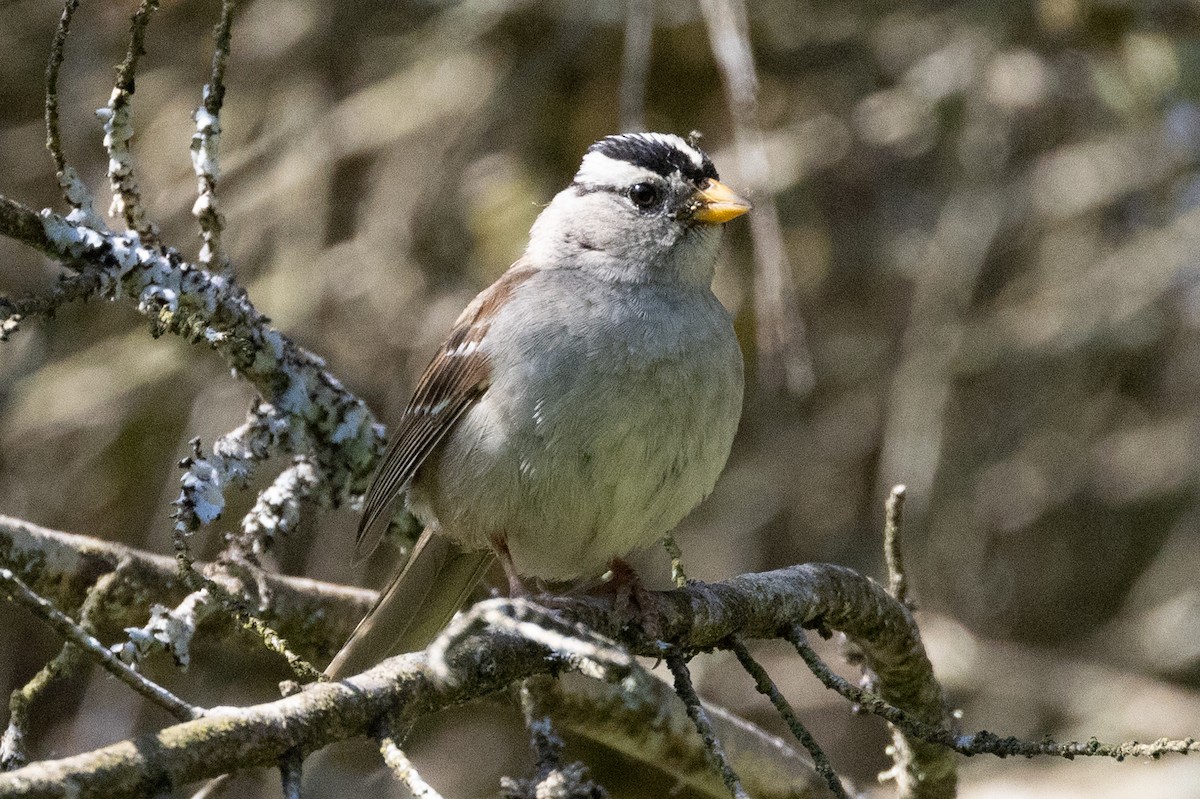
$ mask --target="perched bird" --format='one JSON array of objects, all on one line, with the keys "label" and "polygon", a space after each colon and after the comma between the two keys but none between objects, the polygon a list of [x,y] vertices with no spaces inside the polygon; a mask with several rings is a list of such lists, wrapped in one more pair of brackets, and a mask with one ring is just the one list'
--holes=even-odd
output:
[{"label": "perched bird", "polygon": [[325,672],[335,678],[359,672],[391,654],[423,648],[453,616],[496,557],[500,559],[514,592],[522,592],[522,577],[558,582],[598,576],[632,551],[658,541],[711,491],[728,457],[743,402],[743,362],[729,314],[710,291],[723,224],[749,210],[751,205],[720,182],[710,157],[679,136],[655,133],[610,135],[589,147],[571,185],[556,195],[534,222],[526,251],[512,267],[468,306],[421,378],[368,492],[358,536],[360,553],[374,549],[399,498],[426,527],[407,562]]}]

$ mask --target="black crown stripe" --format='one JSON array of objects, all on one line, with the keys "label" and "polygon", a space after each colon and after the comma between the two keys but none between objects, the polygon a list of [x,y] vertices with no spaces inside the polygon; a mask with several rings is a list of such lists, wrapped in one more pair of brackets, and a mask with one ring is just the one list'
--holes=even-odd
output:
[{"label": "black crown stripe", "polygon": [[710,158],[701,151],[702,164],[698,167],[690,155],[670,143],[636,134],[623,134],[606,137],[592,145],[587,152],[597,152],[607,157],[623,161],[652,171],[665,177],[677,171],[681,173],[685,179],[698,184],[709,178],[718,179],[718,174]]}]

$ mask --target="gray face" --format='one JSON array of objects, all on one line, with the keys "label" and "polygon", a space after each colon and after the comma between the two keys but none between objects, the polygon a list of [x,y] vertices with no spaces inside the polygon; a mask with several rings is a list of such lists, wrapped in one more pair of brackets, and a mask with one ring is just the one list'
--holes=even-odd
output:
[{"label": "gray face", "polygon": [[537,220],[532,229],[528,254],[538,265],[586,268],[611,279],[640,282],[679,282],[710,285],[720,236],[720,226],[697,223],[691,216],[696,207],[695,192],[716,173],[706,156],[677,137],[663,134],[630,134],[600,141],[587,152],[571,186],[558,194]]}]

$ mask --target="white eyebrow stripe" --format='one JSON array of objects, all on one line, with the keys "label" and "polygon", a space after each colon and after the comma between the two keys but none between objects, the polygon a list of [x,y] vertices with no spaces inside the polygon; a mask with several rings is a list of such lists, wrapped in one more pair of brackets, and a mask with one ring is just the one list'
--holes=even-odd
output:
[{"label": "white eyebrow stripe", "polygon": [[628,186],[636,183],[660,179],[660,175],[653,171],[622,160],[614,159],[599,152],[589,152],[584,156],[580,168],[575,177],[575,182],[600,186]]}]

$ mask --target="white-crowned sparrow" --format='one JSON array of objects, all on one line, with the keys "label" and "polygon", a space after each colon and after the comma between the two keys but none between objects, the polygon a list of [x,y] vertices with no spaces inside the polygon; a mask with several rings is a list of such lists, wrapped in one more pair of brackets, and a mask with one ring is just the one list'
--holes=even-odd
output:
[{"label": "white-crowned sparrow", "polygon": [[459,608],[497,555],[514,585],[523,576],[556,581],[598,576],[618,558],[659,540],[711,491],[725,463],[741,415],[743,363],[729,315],[710,290],[723,224],[751,208],[720,181],[709,157],[679,136],[644,132],[606,137],[589,148],[571,185],[556,196],[534,222],[525,255],[468,306],[419,382],[368,493],[359,533],[360,550],[374,548],[394,501],[401,496],[426,527],[408,562],[326,671],[333,678],[357,672],[394,653],[423,647]]}]

